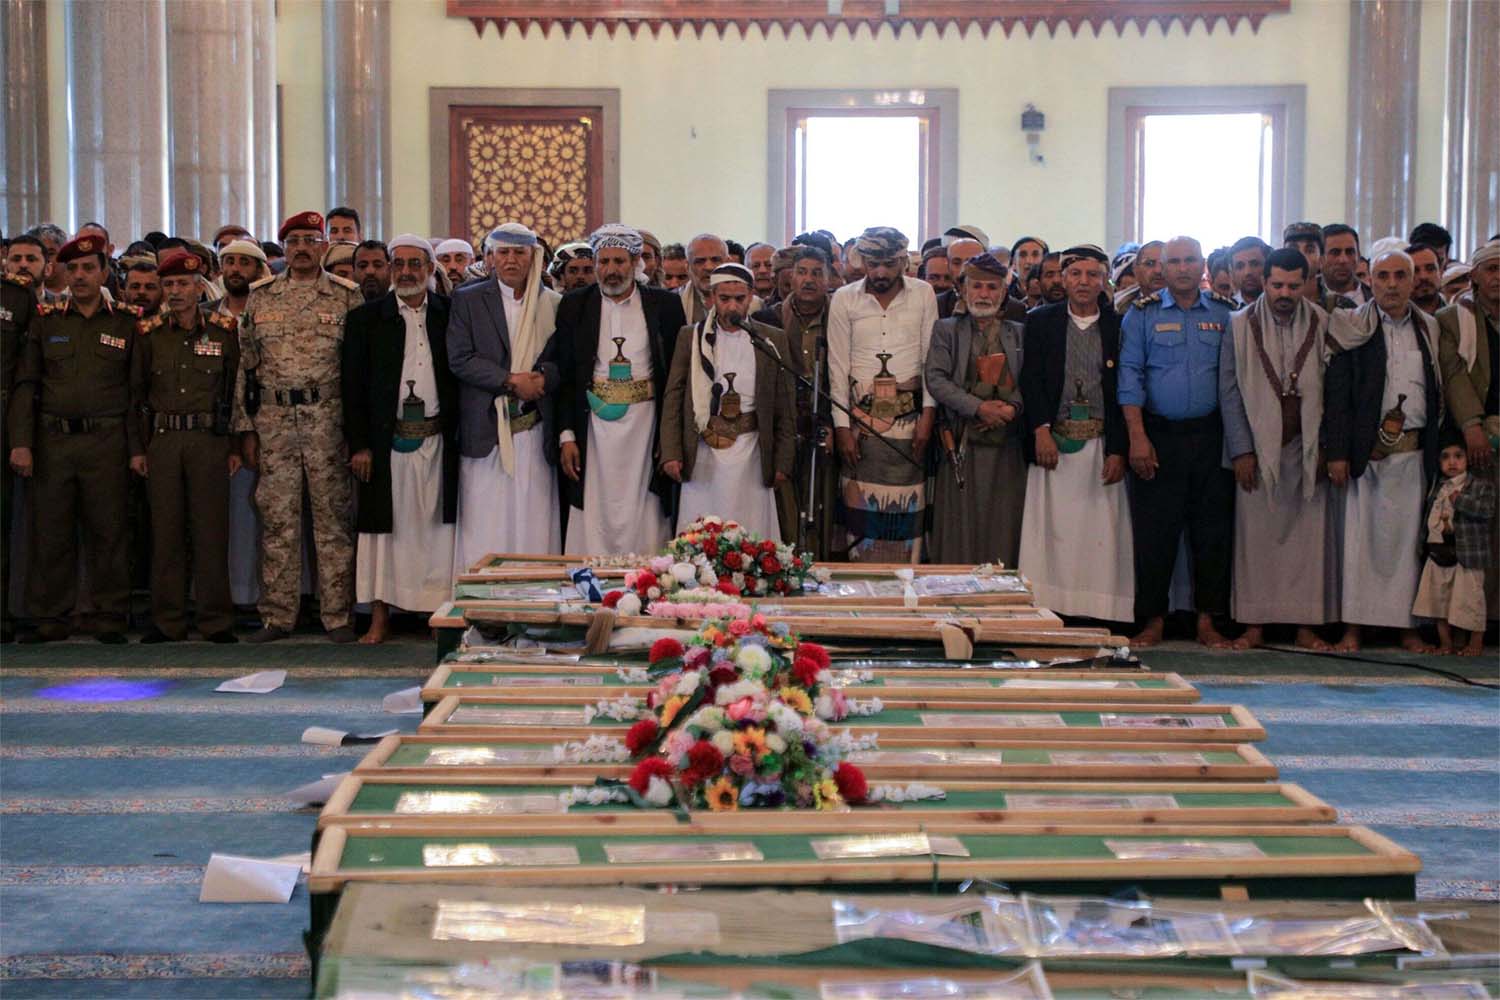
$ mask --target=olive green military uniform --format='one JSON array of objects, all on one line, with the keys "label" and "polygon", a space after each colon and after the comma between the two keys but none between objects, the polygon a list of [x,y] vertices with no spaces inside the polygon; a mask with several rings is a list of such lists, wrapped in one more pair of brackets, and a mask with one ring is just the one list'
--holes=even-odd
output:
[{"label": "olive green military uniform", "polygon": [[0,618],[3,622],[3,632],[8,638],[14,629],[9,599],[10,591],[11,561],[10,531],[13,515],[14,475],[7,461],[11,446],[10,424],[5,412],[9,405],[18,365],[29,326],[36,309],[36,299],[28,275],[13,276],[8,274],[0,278]]},{"label": "olive green military uniform", "polygon": [[154,625],[172,640],[185,638],[188,555],[191,551],[198,631],[206,637],[231,629],[234,620],[228,573],[229,454],[231,449],[229,406],[239,365],[238,322],[232,317],[203,311],[192,328],[183,328],[174,315],[159,315],[141,324],[144,333],[135,348],[131,374],[135,397],[144,403],[141,440],[147,442],[147,484],[151,521],[151,606]]},{"label": "olive green military uniform", "polygon": [[255,370],[261,389],[260,407],[253,416],[244,411],[245,378],[240,377],[236,394],[235,431],[256,431],[260,442],[260,474],[254,497],[263,525],[262,589],[258,608],[264,626],[289,631],[296,627],[301,573],[301,519],[304,476],[312,514],[322,624],[330,631],[350,624],[353,601],[354,536],[352,518],[352,490],[340,395],[341,353],[346,313],[364,302],[356,284],[322,271],[311,282],[297,282],[288,272],[254,285],[241,318],[242,367]]},{"label": "olive green military uniform", "polygon": [[43,637],[66,637],[77,594],[77,534],[82,524],[93,610],[93,632],[122,632],[126,629],[129,594],[126,524],[129,455],[140,452],[139,426],[127,417],[136,411],[131,397],[130,365],[141,313],[131,306],[103,301],[92,315],[85,317],[70,299],[56,306],[38,305],[18,367],[10,414],[11,447],[32,447],[34,454],[30,564],[27,583],[27,603]]}]

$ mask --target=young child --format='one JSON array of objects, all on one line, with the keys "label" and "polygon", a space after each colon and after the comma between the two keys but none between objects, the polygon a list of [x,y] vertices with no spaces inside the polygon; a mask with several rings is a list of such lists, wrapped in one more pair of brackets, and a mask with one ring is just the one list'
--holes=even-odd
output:
[{"label": "young child", "polygon": [[[1462,439],[1445,427],[1439,461],[1440,476],[1431,489],[1426,506],[1425,563],[1412,613],[1417,616],[1436,620],[1441,652],[1469,656],[1480,656],[1486,622],[1484,578],[1491,551],[1491,524],[1497,509],[1496,485],[1487,477],[1467,474],[1467,454]],[[1468,631],[1467,643],[1460,648],[1454,645],[1454,628]]]}]

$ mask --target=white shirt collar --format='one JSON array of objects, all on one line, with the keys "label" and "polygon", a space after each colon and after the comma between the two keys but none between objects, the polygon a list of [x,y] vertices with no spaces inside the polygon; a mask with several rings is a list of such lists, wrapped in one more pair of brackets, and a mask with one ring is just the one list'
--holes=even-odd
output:
[{"label": "white shirt collar", "polygon": [[1079,317],[1071,308],[1071,304],[1068,307],[1068,315],[1071,322],[1082,330],[1086,330],[1092,327],[1098,322],[1100,314],[1097,312],[1093,315],[1089,317]]},{"label": "white shirt collar", "polygon": [[406,300],[397,295],[398,309],[404,312],[424,312],[427,304],[427,298],[424,290],[423,300],[416,306],[408,305]]}]

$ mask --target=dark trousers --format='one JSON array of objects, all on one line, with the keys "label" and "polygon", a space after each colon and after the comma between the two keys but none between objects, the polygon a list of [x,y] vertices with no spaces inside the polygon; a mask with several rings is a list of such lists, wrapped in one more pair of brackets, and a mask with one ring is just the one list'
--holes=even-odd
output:
[{"label": "dark trousers", "polygon": [[71,632],[70,616],[77,600],[78,528],[82,525],[93,610],[92,632],[120,632],[127,627],[129,588],[126,517],[129,472],[124,421],[117,421],[85,433],[63,434],[44,428],[39,432],[32,483],[32,545],[27,584],[28,603],[40,633],[58,639]]},{"label": "dark trousers", "polygon": [[1195,609],[1201,613],[1224,614],[1228,613],[1231,580],[1234,495],[1233,474],[1222,467],[1223,429],[1218,412],[1206,417],[1172,422],[1147,413],[1145,429],[1156,451],[1159,465],[1153,480],[1143,480],[1132,473],[1130,494],[1135,554],[1135,615],[1140,622],[1166,614],[1169,606],[1169,590],[1182,532],[1186,529],[1192,559]]},{"label": "dark trousers", "polygon": [[157,629],[177,640],[187,636],[186,606],[190,555],[199,633],[206,636],[232,628],[234,622],[228,571],[228,527],[229,481],[227,465],[227,439],[205,430],[157,432],[148,447],[148,486],[152,527],[151,588],[152,617]]}]

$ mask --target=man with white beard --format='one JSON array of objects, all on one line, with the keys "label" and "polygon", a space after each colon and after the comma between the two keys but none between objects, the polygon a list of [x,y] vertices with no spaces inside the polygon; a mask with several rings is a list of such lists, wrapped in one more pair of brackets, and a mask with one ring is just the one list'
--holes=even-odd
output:
[{"label": "man with white beard", "polygon": [[612,552],[655,553],[667,540],[676,485],[657,469],[660,410],[678,332],[686,323],[679,295],[636,280],[644,244],[639,232],[620,224],[601,226],[590,238],[597,282],[567,294],[558,305],[556,342],[560,381],[558,421],[566,523],[566,552],[589,555]]}]

